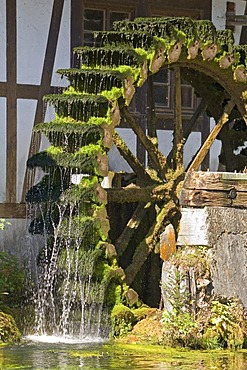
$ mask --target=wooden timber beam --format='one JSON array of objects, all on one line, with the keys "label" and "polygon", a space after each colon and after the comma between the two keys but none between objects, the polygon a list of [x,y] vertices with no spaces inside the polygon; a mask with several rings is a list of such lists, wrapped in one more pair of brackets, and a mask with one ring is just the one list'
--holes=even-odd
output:
[{"label": "wooden timber beam", "polygon": [[184,182],[182,191],[180,197],[180,205],[184,207],[200,207],[209,206],[234,207],[247,208],[247,174],[243,173],[219,173],[206,171],[205,173],[201,171],[197,172],[187,172]]},{"label": "wooden timber beam", "polygon": [[178,208],[171,199],[160,211],[156,218],[147,235],[144,239],[137,247],[131,263],[125,270],[125,276],[126,274],[125,280],[128,285],[131,285],[135,278],[135,277],[140,270],[143,265],[151,252],[159,242],[161,233],[165,230],[165,228],[170,221],[178,218],[179,211]]},{"label": "wooden timber beam", "polygon": [[116,131],[115,131],[113,135],[113,141],[122,156],[127,162],[136,174],[141,179],[145,182],[150,182],[151,178],[150,177],[143,167],[139,161],[132,153],[124,141]]},{"label": "wooden timber beam", "polygon": [[16,20],[17,16],[16,4],[16,0],[10,0],[6,2],[6,24],[7,28],[6,41],[7,47],[6,51],[7,63],[7,83],[6,87],[7,109],[6,115],[7,119],[6,130],[7,134],[6,141],[6,201],[10,203],[15,203],[17,199],[17,127],[17,121],[16,98],[17,65],[17,38],[16,34],[17,30]]},{"label": "wooden timber beam", "polygon": [[121,116],[128,122],[130,126],[137,136],[144,147],[148,153],[151,160],[152,160],[153,164],[161,177],[165,179],[165,172],[166,158],[159,150],[156,144],[153,143],[151,139],[147,136],[146,135],[142,129],[138,124],[135,119],[130,113],[126,107],[120,104],[120,108]]},{"label": "wooden timber beam", "polygon": [[12,218],[22,219],[26,219],[27,214],[26,205],[25,203],[0,203],[0,212],[1,218],[11,219]]},{"label": "wooden timber beam", "polygon": [[182,115],[182,106],[181,83],[181,74],[180,67],[175,66],[177,67],[174,67],[175,89],[175,100],[174,119],[175,123],[174,127],[173,150],[173,167],[174,169],[183,167],[183,138]]}]

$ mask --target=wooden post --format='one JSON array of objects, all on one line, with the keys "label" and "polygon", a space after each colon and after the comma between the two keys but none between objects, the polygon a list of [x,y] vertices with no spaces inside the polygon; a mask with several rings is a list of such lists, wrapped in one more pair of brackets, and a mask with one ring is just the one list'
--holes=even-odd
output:
[{"label": "wooden post", "polygon": [[235,104],[231,99],[227,104],[224,109],[224,112],[219,120],[210,133],[208,137],[200,149],[195,158],[192,162],[187,172],[192,171],[197,171],[199,167],[209,151],[214,141],[218,135],[225,123],[227,123],[231,112],[235,105]]},{"label": "wooden post", "polygon": [[7,119],[6,150],[6,203],[15,203],[17,200],[17,150],[17,107],[16,98],[17,88],[16,84],[17,72],[17,56],[16,47],[17,43],[16,30],[16,0],[6,1],[7,35],[6,33],[7,43],[6,55],[7,59],[7,89],[6,93],[7,101],[6,115]]},{"label": "wooden post", "polygon": [[182,167],[183,165],[183,137],[182,116],[182,107],[181,86],[181,74],[179,66],[174,68],[175,86],[175,102],[174,117],[175,121],[174,132],[174,141],[173,139],[174,154],[173,158],[175,166],[177,169]]}]

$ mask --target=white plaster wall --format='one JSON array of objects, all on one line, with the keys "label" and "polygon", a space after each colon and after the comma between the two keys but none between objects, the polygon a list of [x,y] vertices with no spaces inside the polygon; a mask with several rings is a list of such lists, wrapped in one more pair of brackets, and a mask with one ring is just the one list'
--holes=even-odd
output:
[{"label": "white plaster wall", "polygon": [[32,1],[22,0],[18,0],[17,4],[17,79],[18,83],[34,84],[38,84],[40,83],[47,41],[47,37],[49,30],[53,1],[47,0]]},{"label": "white plaster wall", "polygon": [[17,102],[17,202],[21,201],[24,178],[25,173],[26,169],[26,163],[28,156],[33,124],[35,115],[35,111],[37,104],[37,100],[30,100],[18,99]]},{"label": "white plaster wall", "polygon": [[173,131],[169,130],[163,131],[165,130],[157,130],[158,144],[159,150],[166,156],[168,155],[171,149],[172,145],[173,135]]},{"label": "white plaster wall", "polygon": [[6,9],[6,1],[4,0],[0,0],[0,81],[5,82],[6,80]]},{"label": "white plaster wall", "polygon": [[[17,83],[32,84],[38,85],[40,83],[42,72],[50,24],[52,10],[53,0],[40,0],[36,2],[22,0],[18,0],[17,6]],[[17,103],[17,114],[18,120],[17,124],[18,136],[18,156],[17,160],[18,164],[17,193],[18,201],[21,201],[21,195],[29,149],[37,101],[35,100],[27,100],[19,99]],[[54,86],[67,86],[67,81],[63,79],[56,73],[57,69],[69,67],[70,61],[70,0],[65,0],[62,17],[53,71],[51,84]],[[47,106],[44,121],[50,121],[54,119],[54,110],[52,106]],[[46,138],[42,137],[40,150],[46,149],[49,144]],[[37,182],[42,175],[42,171],[37,171]]]},{"label": "white plaster wall", "polygon": [[[212,21],[216,27],[217,29],[221,30],[225,29],[226,19],[226,5],[227,1],[225,0],[212,0]],[[245,10],[246,2],[247,1],[241,0],[234,0],[235,4],[236,15],[243,15]],[[235,43],[238,44],[239,42],[240,35],[241,31],[241,27],[236,25],[234,35],[235,39]]]},{"label": "white plaster wall", "polygon": [[186,169],[193,157],[201,146],[201,134],[198,132],[192,132],[188,138],[184,146],[184,165]]},{"label": "white plaster wall", "polygon": [[54,86],[67,86],[68,84],[66,79],[61,79],[60,75],[55,72],[61,68],[69,68],[70,64],[70,0],[65,0],[61,22],[62,26],[59,33],[57,50],[55,60],[51,84]]}]

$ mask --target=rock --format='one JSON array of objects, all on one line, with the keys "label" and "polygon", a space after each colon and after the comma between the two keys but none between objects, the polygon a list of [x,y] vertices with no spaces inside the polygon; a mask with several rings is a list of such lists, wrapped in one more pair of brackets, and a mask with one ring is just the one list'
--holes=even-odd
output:
[{"label": "rock", "polygon": [[169,260],[170,256],[174,254],[176,251],[176,240],[175,231],[171,223],[170,225],[166,226],[165,230],[160,236],[160,256],[163,261],[165,261]]},{"label": "rock", "polygon": [[128,302],[129,305],[132,306],[137,303],[138,303],[139,299],[139,297],[137,293],[134,289],[131,288],[130,287],[126,293],[126,298]]}]

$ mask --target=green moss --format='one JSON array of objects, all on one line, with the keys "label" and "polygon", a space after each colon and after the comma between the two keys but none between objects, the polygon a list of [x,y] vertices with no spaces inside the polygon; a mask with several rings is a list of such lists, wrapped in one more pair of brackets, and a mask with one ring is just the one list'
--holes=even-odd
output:
[{"label": "green moss", "polygon": [[109,108],[109,104],[106,98],[100,95],[78,93],[74,91],[74,90],[71,86],[67,91],[62,94],[57,94],[47,95],[43,98],[47,102],[53,104],[55,111],[58,116],[65,117],[69,116],[76,120],[84,121],[88,121],[91,116],[101,117],[105,117]]},{"label": "green moss", "polygon": [[216,29],[212,22],[208,20],[198,20],[194,23],[195,25],[197,34],[203,46],[205,46],[209,44],[215,43],[217,39],[217,34]]},{"label": "green moss", "polygon": [[[51,146],[45,151],[38,153],[32,157],[28,160],[27,165],[30,168],[36,167],[40,167],[46,171],[50,168],[59,167],[73,168],[80,169],[81,173],[91,174],[106,175],[107,171],[107,162],[104,151],[102,150],[101,146],[93,144],[81,148],[77,152],[73,153],[69,153],[65,151],[60,147]],[[100,168],[99,157],[100,155],[104,160],[104,157],[106,162],[102,169]]]},{"label": "green moss", "polygon": [[16,325],[14,320],[11,316],[0,311],[0,342],[3,343],[8,343],[17,342],[21,339],[21,335]]},{"label": "green moss", "polygon": [[134,320],[134,315],[130,309],[122,304],[117,304],[119,305],[115,305],[113,309],[111,314],[112,328],[112,336],[115,337],[115,336],[120,337],[125,335],[133,328]]}]

